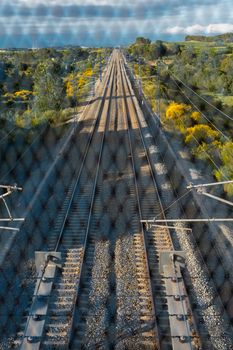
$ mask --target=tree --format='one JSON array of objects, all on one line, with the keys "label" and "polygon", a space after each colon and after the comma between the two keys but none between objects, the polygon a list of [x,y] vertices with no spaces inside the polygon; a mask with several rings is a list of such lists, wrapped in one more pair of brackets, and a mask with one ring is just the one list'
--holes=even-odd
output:
[{"label": "tree", "polygon": [[[233,180],[233,142],[229,140],[229,142],[224,143],[221,148],[220,153],[222,164],[222,165],[219,170],[215,171],[215,175],[219,182],[227,179],[232,180]],[[225,191],[231,196],[233,196],[233,184],[225,184],[224,187]]]},{"label": "tree", "polygon": [[192,45],[185,47],[186,48],[182,51],[181,55],[184,62],[185,63],[191,64],[193,60],[196,56],[195,48]]},{"label": "tree", "polygon": [[171,43],[169,46],[168,50],[168,54],[171,55],[177,55],[181,52],[180,45],[179,45],[176,43]]},{"label": "tree", "polygon": [[224,84],[227,91],[232,94],[233,92],[233,63],[232,56],[227,56],[221,61],[220,68],[221,72],[225,73],[224,74],[225,82],[225,84]]},{"label": "tree", "polygon": [[161,57],[165,55],[167,50],[166,47],[161,40],[157,40],[157,41],[151,44],[149,48],[150,56],[151,59],[156,59]]},{"label": "tree", "polygon": [[193,155],[199,159],[209,161],[213,158],[216,163],[219,159],[219,154],[221,145],[220,138],[220,134],[209,126],[204,124],[198,124],[194,126],[187,129],[186,133],[185,142],[191,147],[191,151]]},{"label": "tree", "polygon": [[61,106],[63,100],[64,86],[61,76],[60,67],[55,61],[46,61],[38,65],[35,73],[34,94],[35,94],[34,107],[37,111],[43,112],[47,110],[60,110]]},{"label": "tree", "polygon": [[199,144],[194,140],[196,142],[195,146],[192,146],[191,151],[192,154],[199,159],[208,161],[209,163],[211,158],[213,160],[216,162],[219,161],[219,155],[221,144],[221,142],[217,140],[211,141],[213,142],[207,143],[203,142]]},{"label": "tree", "polygon": [[143,37],[137,37],[136,40],[136,44],[151,44],[151,40]]}]

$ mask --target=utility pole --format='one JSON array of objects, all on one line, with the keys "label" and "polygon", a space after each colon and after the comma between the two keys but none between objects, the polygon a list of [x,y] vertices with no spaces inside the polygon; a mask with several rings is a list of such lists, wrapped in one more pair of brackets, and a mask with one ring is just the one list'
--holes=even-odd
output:
[{"label": "utility pole", "polygon": [[212,183],[200,184],[195,185],[191,184],[190,183],[187,187],[187,189],[195,189],[199,195],[200,194],[206,196],[210,198],[218,201],[228,205],[233,206],[233,202],[229,201],[225,199],[206,192],[205,188],[228,184],[233,184],[233,180],[227,180],[229,181],[224,181]]},{"label": "utility pole", "polygon": [[[200,223],[205,222],[203,223],[214,222],[233,222],[233,218],[211,218],[197,219],[191,218],[193,219],[158,219],[146,220],[141,220],[142,223],[149,223],[153,224],[160,223],[191,223],[196,222]],[[174,228],[176,228],[175,226]]]},{"label": "utility pole", "polygon": [[78,101],[78,86],[77,81],[76,79],[75,92],[76,97],[75,102],[75,127],[77,127],[77,113],[78,107],[77,109]]},{"label": "utility pole", "polygon": [[140,61],[139,63],[139,72],[138,83],[139,91],[140,103],[142,100],[142,87],[141,74],[141,70]]},{"label": "utility pole", "polygon": [[95,78],[93,74],[92,79],[92,94],[94,98],[95,95]]},{"label": "utility pole", "polygon": [[102,82],[102,58],[100,54],[100,63],[99,70],[100,78],[100,82]]},{"label": "utility pole", "polygon": [[157,64],[157,79],[158,83],[157,96],[157,113],[159,121],[159,127],[161,123],[160,112],[160,62],[158,59]]},{"label": "utility pole", "polygon": [[[7,218],[0,218],[0,222],[14,222],[23,221],[26,219],[22,218],[14,218],[8,206],[6,201],[6,197],[10,196],[13,192],[19,191],[23,191],[21,187],[17,187],[17,185],[12,186],[10,185],[0,185],[0,189],[1,189],[6,192],[0,195],[0,200],[2,200],[6,209],[8,216]],[[19,231],[19,228],[12,227],[6,226],[1,226],[0,229],[15,231]]]},{"label": "utility pole", "polygon": [[74,72],[73,84],[73,88],[74,104],[74,115],[75,113],[74,120],[74,125],[73,129],[75,130],[75,129],[77,125],[77,83],[76,68]]},{"label": "utility pole", "polygon": [[95,79],[94,74],[95,60],[93,61],[92,76],[92,94],[94,98],[95,95]]}]

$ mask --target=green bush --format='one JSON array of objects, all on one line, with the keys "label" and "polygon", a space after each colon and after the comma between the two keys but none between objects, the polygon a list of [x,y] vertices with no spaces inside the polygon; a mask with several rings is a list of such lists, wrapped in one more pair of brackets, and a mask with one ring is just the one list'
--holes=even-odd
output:
[{"label": "green bush", "polygon": [[[221,148],[220,153],[222,164],[222,165],[219,170],[215,171],[215,175],[218,180],[221,181],[229,180],[233,180],[233,142],[231,141],[227,141],[229,142],[224,143]],[[233,184],[228,184],[224,185],[224,188],[228,195],[233,196]]]},{"label": "green bush", "polygon": [[20,116],[21,115],[17,115],[15,119],[15,123],[18,128],[24,128],[25,126],[25,120],[22,115]]},{"label": "green bush", "polygon": [[60,115],[59,111],[53,110],[48,110],[44,112],[43,113],[43,117],[47,122],[48,120],[49,124],[53,124],[53,125],[59,122],[59,113]]}]

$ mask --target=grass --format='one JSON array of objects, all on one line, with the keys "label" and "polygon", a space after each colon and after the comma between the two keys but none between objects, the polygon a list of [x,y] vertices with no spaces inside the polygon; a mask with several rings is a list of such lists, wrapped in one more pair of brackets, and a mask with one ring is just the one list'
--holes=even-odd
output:
[{"label": "grass", "polygon": [[221,100],[224,105],[228,106],[233,107],[233,96],[227,96],[217,95],[217,97]]},{"label": "grass", "polygon": [[231,95],[224,95],[207,91],[203,90],[201,90],[199,91],[200,95],[205,96],[210,96],[216,99],[221,101],[225,106],[233,107],[233,96]]},{"label": "grass", "polygon": [[[233,43],[227,43],[222,46],[218,46],[220,45],[216,42],[210,42],[192,41],[184,41],[182,42],[174,42],[177,44],[181,46],[182,47],[194,47],[194,48],[198,54],[200,52],[198,51],[205,49],[205,50],[212,49],[213,49],[218,53],[222,54],[226,52],[226,54],[229,47],[233,48]],[[169,48],[170,45],[174,43],[166,43],[167,47]]]}]

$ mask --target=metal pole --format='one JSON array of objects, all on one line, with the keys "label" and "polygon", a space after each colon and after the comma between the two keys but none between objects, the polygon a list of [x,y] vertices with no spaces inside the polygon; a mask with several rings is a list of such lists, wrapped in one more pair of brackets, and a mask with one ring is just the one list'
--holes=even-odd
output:
[{"label": "metal pole", "polygon": [[2,199],[7,210],[7,212],[9,216],[10,219],[12,219],[12,216],[8,206],[5,199],[3,197],[0,199]]},{"label": "metal pole", "polygon": [[19,231],[19,228],[7,227],[0,226],[0,229],[14,231]]},{"label": "metal pole", "polygon": [[94,74],[92,78],[93,82],[92,81],[93,84],[93,98],[95,95],[95,81]]},{"label": "metal pole", "polygon": [[233,218],[211,218],[209,219],[174,219],[160,220],[154,219],[156,220],[141,220],[141,222],[148,223],[160,223],[165,222],[163,223],[170,222],[204,222],[233,222]]},{"label": "metal pole", "polygon": [[17,187],[16,185],[12,186],[4,185],[0,185],[0,189],[1,188],[9,190],[15,190],[13,191],[17,190],[21,191],[24,189],[21,187]]},{"label": "metal pole", "polygon": [[102,66],[101,55],[100,58],[100,82],[102,82]]},{"label": "metal pole", "polygon": [[22,191],[22,188],[15,185],[14,186],[0,185],[0,188],[4,189],[8,189],[7,190],[4,194],[0,195],[0,200],[2,200],[6,208],[7,212],[9,216],[9,220],[12,221],[13,218],[11,214],[10,210],[4,197],[6,197],[10,195],[15,191],[20,190],[18,191]]},{"label": "metal pole", "polygon": [[0,218],[0,222],[8,222],[21,221],[25,221],[25,218],[15,218],[9,219],[11,218],[6,218],[4,219]]},{"label": "metal pole", "polygon": [[159,126],[161,121],[160,120],[160,63],[158,60],[157,65],[157,72],[158,86],[158,90],[157,94],[158,104],[157,112],[159,121]]},{"label": "metal pole", "polygon": [[197,193],[202,194],[206,196],[221,202],[228,205],[233,206],[233,202],[231,202],[227,200],[223,199],[219,197],[208,193],[203,191]]},{"label": "metal pole", "polygon": [[233,180],[228,180],[230,181],[224,181],[211,183],[203,184],[193,185],[191,182],[190,185],[187,186],[187,189],[198,188],[203,187],[216,186],[224,184],[228,184],[233,183]]},{"label": "metal pole", "polygon": [[75,115],[74,120],[74,125],[73,129],[74,131],[77,124],[77,85],[76,78],[77,80],[76,73],[76,69],[75,69],[73,81],[73,85],[74,97],[74,111]]},{"label": "metal pole", "polygon": [[92,85],[93,89],[93,93],[92,93],[94,98],[95,94],[95,82],[94,73],[95,61],[93,62],[92,77],[92,81],[93,87]]},{"label": "metal pole", "polygon": [[179,227],[164,225],[151,224],[150,226],[153,227],[164,228],[169,229],[167,228],[172,229],[181,230],[188,231],[192,231],[192,229],[190,228]]},{"label": "metal pole", "polygon": [[138,69],[138,80],[139,92],[141,98],[141,83],[140,79],[141,73],[141,67],[139,62],[138,64],[139,68]]},{"label": "metal pole", "polygon": [[78,108],[78,82],[76,78],[76,94],[75,109],[75,117],[76,126],[77,128],[78,115],[77,117],[78,110],[77,106]]}]

